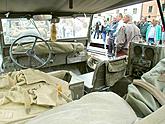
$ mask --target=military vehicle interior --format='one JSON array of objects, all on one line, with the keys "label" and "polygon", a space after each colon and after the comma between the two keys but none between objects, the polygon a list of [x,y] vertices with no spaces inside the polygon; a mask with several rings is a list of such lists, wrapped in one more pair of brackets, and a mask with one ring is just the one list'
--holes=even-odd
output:
[{"label": "military vehicle interior", "polygon": [[[90,43],[89,29],[91,24],[90,25],[92,18],[92,14],[99,13],[107,10],[116,8],[120,6],[125,6],[128,4],[133,4],[138,3],[143,1],[132,1],[124,2],[120,0],[115,2],[109,1],[110,2],[104,1],[96,2],[78,1],[74,1],[74,8],[73,5],[73,1],[63,1],[59,2],[55,1],[43,2],[36,6],[32,5],[33,1],[26,2],[26,6],[27,7],[22,7],[25,3],[20,1],[10,2],[3,0],[1,2],[1,18],[2,32],[5,32],[1,39],[2,39],[2,44],[3,58],[6,62],[3,61],[3,66],[4,70],[7,70],[7,68],[12,68],[9,66],[14,66],[16,64],[17,66],[23,68],[32,67],[39,68],[47,64],[47,67],[58,65],[65,65],[73,63],[83,62],[86,61],[86,52],[82,49],[87,49],[87,47]],[[31,58],[36,58],[34,59],[40,63],[35,62],[31,63],[32,61],[29,57],[29,61],[27,64],[27,60],[22,58],[20,61],[19,57],[15,58],[15,56],[20,56],[20,51],[20,46],[17,45],[27,41],[23,40],[29,40],[26,42],[33,42],[33,40],[39,42],[37,41],[42,41],[41,45],[35,44],[37,45],[33,44],[33,47],[39,47],[39,49],[43,48],[41,51],[45,51],[47,53],[40,53],[43,54],[48,54],[44,62],[39,58],[35,56],[31,57]],[[57,25],[57,29],[60,29],[60,31],[63,31],[61,27],[62,23],[67,21],[74,25],[78,22],[80,25],[74,28],[71,35],[71,33],[66,36],[57,36],[57,46],[52,43],[48,44],[43,40],[50,40],[50,25],[53,20],[60,19],[60,21]],[[52,16],[52,20],[49,19],[40,20],[42,15],[38,19],[33,16],[39,14],[47,14]],[[15,45],[19,49],[19,53],[13,53],[12,51],[16,49]],[[10,64],[10,58],[15,64],[14,65]],[[27,35],[36,35],[39,37],[27,36]],[[68,44],[62,44],[58,42],[67,42]],[[61,47],[64,45],[68,46],[68,48],[64,47],[65,48]],[[32,51],[29,51],[29,56],[31,56]],[[58,58],[59,53],[61,58],[59,60]],[[78,27],[81,32],[77,32]],[[55,46],[60,48],[55,49],[54,45]],[[26,65],[21,65],[20,63],[24,63]],[[68,42],[72,42],[70,46]],[[67,53],[72,53],[68,56]],[[67,55],[61,55],[65,53]],[[6,57],[10,55],[10,57],[11,58]],[[4,63],[8,63],[6,66]],[[39,65],[33,65],[34,63]],[[44,50],[43,46],[46,48]],[[88,6],[93,6],[91,7]],[[10,51],[9,49],[10,46]],[[26,48],[29,49],[31,48]],[[23,51],[24,52],[27,50]],[[16,68],[18,67],[13,67]]]},{"label": "military vehicle interior", "polygon": [[[99,109],[102,108],[101,104],[113,108],[113,106],[108,106],[110,99],[116,99],[116,103],[112,103],[115,105],[113,112],[117,110],[117,114],[121,113],[121,121],[112,121],[113,124],[120,124],[126,117],[130,116],[124,124],[147,124],[151,117],[154,121],[155,115],[136,123],[137,117],[144,117],[150,114],[150,112],[139,115],[127,104],[125,100],[123,100],[128,92],[128,87],[133,84],[134,79],[141,79],[141,76],[152,69],[161,59],[165,58],[165,46],[156,47],[141,43],[141,41],[131,42],[128,56],[112,57],[107,57],[104,51],[104,44],[96,43],[91,42],[91,30],[94,14],[98,14],[110,10],[126,6],[149,1],[151,0],[94,0],[90,1],[84,0],[25,0],[15,0],[11,1],[7,0],[0,0],[0,37],[2,60],[1,68],[2,86],[0,83],[0,90],[4,88],[8,89],[8,85],[19,84],[15,86],[23,86],[24,89],[28,88],[27,93],[14,86],[8,91],[18,91],[24,94],[28,93],[31,94],[30,90],[34,87],[42,87],[40,91],[36,91],[44,97],[31,98],[34,100],[29,104],[26,96],[23,102],[16,99],[11,95],[4,96],[9,100],[1,102],[0,112],[4,105],[6,105],[4,108],[13,108],[5,104],[10,102],[17,103],[21,103],[26,109],[26,113],[22,114],[22,119],[17,117],[22,111],[20,106],[18,108],[18,112],[13,118],[13,120],[1,119],[4,124],[9,122],[14,124],[18,122],[22,123],[26,122],[30,124],[38,123],[63,124],[67,122],[67,118],[63,118],[63,121],[59,120],[64,115],[68,114],[71,119],[68,123],[74,120],[65,110],[72,111],[72,115],[86,111],[91,107],[92,111],[96,111],[91,106],[95,107]],[[47,113],[37,117],[38,113],[48,111],[50,106],[56,107],[58,104],[61,105],[57,110],[52,109],[49,113],[55,113],[56,121],[50,119],[47,123],[43,120],[47,115]],[[57,81],[55,93],[60,94],[55,100],[56,104],[52,99],[53,97],[49,94],[54,93],[52,80]],[[46,107],[47,108],[38,108],[33,112],[32,112],[33,104]],[[85,121],[79,120],[74,124],[78,124],[92,121],[90,118]],[[128,115],[119,111],[123,107],[128,109],[124,109],[122,110],[128,112]],[[84,103],[88,103],[92,105],[84,109],[82,106],[87,105]],[[47,92],[51,97],[50,99],[45,95],[43,91]],[[29,122],[26,121],[30,119],[37,116],[36,120],[35,119]],[[63,108],[61,104],[71,104]],[[138,81],[135,81],[135,85],[141,86]],[[105,92],[111,92],[112,94],[106,96]],[[99,118],[92,122],[94,123],[99,122]],[[59,110],[65,114],[58,115]],[[160,1],[157,0],[158,6],[160,8]],[[28,116],[30,107],[32,113]],[[81,114],[78,116],[89,118],[85,116]],[[165,110],[162,108],[158,114]],[[164,19],[162,18],[163,25],[165,25]],[[76,106],[80,109],[78,113]],[[29,89],[26,85],[31,85]],[[95,91],[94,96],[90,96]],[[76,101],[72,105],[72,100]],[[117,104],[119,100],[122,104]],[[154,106],[159,106],[157,102]],[[9,84],[3,84],[6,81]],[[99,111],[105,111],[106,107],[104,109]],[[7,74],[7,78],[3,76]],[[42,84],[44,82],[49,85]],[[95,114],[99,114],[98,110]],[[87,113],[88,117],[91,113]],[[105,118],[106,121],[106,115],[103,114]],[[29,83],[30,80],[34,83]],[[50,90],[46,88],[51,87]],[[66,92],[62,93],[64,89]],[[96,94],[100,92],[103,94]],[[89,95],[90,98],[85,97]],[[96,101],[98,97],[100,100]],[[36,84],[40,81],[39,85]],[[100,121],[102,124],[104,121]],[[161,10],[160,15],[162,16]],[[106,101],[107,103],[101,102]]]}]

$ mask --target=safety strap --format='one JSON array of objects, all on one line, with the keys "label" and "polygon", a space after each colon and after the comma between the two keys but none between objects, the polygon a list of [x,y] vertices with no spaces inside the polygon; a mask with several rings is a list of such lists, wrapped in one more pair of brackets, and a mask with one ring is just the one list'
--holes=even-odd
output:
[{"label": "safety strap", "polygon": [[137,80],[133,81],[133,84],[141,87],[148,91],[149,93],[155,97],[156,100],[157,98],[157,100],[161,105],[165,105],[165,94],[164,94],[159,90],[151,84],[145,81],[141,80]]}]

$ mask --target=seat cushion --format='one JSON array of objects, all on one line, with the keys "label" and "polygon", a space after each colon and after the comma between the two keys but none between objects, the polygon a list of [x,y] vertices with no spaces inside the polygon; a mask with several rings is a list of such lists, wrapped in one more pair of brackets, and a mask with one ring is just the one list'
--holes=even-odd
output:
[{"label": "seat cushion", "polygon": [[93,87],[92,83],[94,72],[89,72],[91,73],[82,74],[84,75],[79,75],[79,79],[80,77],[84,82],[84,86],[90,89],[94,88]]},{"label": "seat cushion", "polygon": [[68,82],[70,82],[72,78],[72,76],[69,71],[65,70],[58,70],[60,71],[55,71],[47,73],[48,74],[54,77],[56,77],[60,79],[64,80]]}]

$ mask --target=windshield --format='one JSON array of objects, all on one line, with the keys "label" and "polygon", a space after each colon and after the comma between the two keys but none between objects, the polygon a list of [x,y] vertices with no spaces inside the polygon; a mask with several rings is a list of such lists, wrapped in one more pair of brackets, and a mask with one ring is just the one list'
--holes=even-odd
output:
[{"label": "windshield", "polygon": [[[33,20],[29,20],[25,18],[20,18],[22,19],[2,19],[2,23],[3,29],[4,40],[5,44],[10,44],[15,40],[20,37],[27,35],[33,35],[38,36],[44,39],[48,39],[50,36],[50,22],[48,21],[34,21],[34,22],[33,24]],[[35,26],[36,24],[36,28]]]},{"label": "windshield", "polygon": [[59,23],[56,24],[57,28],[57,39],[73,38],[87,37],[89,24],[90,22],[90,17],[78,17],[76,18],[61,18]]},{"label": "windshield", "polygon": [[[50,21],[36,21],[29,19],[31,20],[24,18],[17,18],[13,19],[2,19],[2,21],[4,40],[5,44],[11,44],[12,42],[20,37],[27,35],[33,35],[38,36],[44,39],[44,40],[48,40],[50,39],[50,35],[51,25]],[[88,30],[90,19],[90,17],[79,17],[75,18],[60,18],[60,22],[58,23],[56,23],[57,35],[57,39],[76,38],[87,37]],[[28,41],[30,41],[29,39]]]}]

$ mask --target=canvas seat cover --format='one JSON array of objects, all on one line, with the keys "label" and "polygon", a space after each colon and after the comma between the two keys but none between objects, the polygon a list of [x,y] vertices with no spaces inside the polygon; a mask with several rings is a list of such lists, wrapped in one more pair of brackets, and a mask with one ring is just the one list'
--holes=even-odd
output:
[{"label": "canvas seat cover", "polygon": [[125,76],[126,67],[127,65],[126,61],[126,57],[116,60],[112,61],[107,61],[106,77],[106,86],[110,86],[110,87],[112,86],[119,80]]},{"label": "canvas seat cover", "polygon": [[24,70],[23,70],[15,72],[9,73],[0,77],[0,82],[1,80],[0,87],[0,124],[3,123],[3,124],[8,123],[14,123],[23,122],[30,118],[31,118],[37,115],[42,112],[62,104],[64,104],[71,101],[71,92],[70,92],[68,83],[62,80],[47,74],[38,70],[28,69]]},{"label": "canvas seat cover", "polygon": [[128,86],[128,93],[126,97],[126,100],[131,106],[139,117],[144,117],[150,114],[158,109],[165,104],[165,59],[162,59],[157,65],[148,72],[144,74],[143,73],[142,80],[140,81],[134,81],[134,83]]},{"label": "canvas seat cover", "polygon": [[[51,52],[55,54],[59,54],[72,53],[80,52],[84,50],[84,45],[82,43],[66,42],[48,42],[48,43],[50,46]],[[48,48],[44,42],[39,42],[35,45],[35,49],[34,47],[36,54],[40,55],[44,55],[49,53],[49,49]],[[14,50],[14,51],[19,52],[25,52],[29,49],[32,48],[32,44],[28,43],[30,44],[27,44],[15,47]]]},{"label": "canvas seat cover", "polygon": [[163,106],[156,111],[144,118],[137,121],[135,124],[165,124],[165,116],[164,118],[165,112],[165,106]]},{"label": "canvas seat cover", "polygon": [[137,117],[132,108],[128,105],[126,101],[117,95],[111,92],[94,92],[89,94],[88,94],[83,97],[79,100],[57,107],[51,110],[44,113],[28,122],[26,123],[29,124],[78,124],[132,124],[136,121]]},{"label": "canvas seat cover", "polygon": [[106,92],[97,93],[99,92],[95,92],[87,95],[83,97],[79,100],[62,106],[57,107],[53,109],[43,113],[39,116],[34,118],[25,124],[36,124],[38,123],[43,124],[47,123],[54,124],[101,124],[164,124],[165,122],[165,116],[164,118],[165,112],[165,105],[164,105],[160,108],[151,114],[144,118],[138,118],[127,103],[121,98],[117,95],[111,92]]}]

